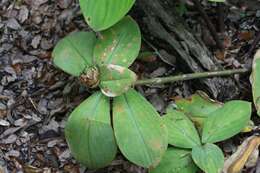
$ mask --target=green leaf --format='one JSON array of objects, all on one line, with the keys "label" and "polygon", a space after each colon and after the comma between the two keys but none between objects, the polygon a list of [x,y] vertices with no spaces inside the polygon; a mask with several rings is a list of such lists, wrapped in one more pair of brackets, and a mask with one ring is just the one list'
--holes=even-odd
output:
[{"label": "green leaf", "polygon": [[164,124],[167,126],[168,130],[168,136],[169,144],[173,145],[177,147],[186,148],[193,148],[193,147],[201,144],[199,136],[197,131],[190,119],[186,116],[183,112],[175,110],[171,108],[169,108],[166,115],[164,117],[163,115]]},{"label": "green leaf", "polygon": [[180,149],[174,148],[168,148],[166,152],[163,157],[162,161],[160,163],[156,168],[148,172],[151,173],[196,173],[198,169],[194,163],[191,157],[191,152],[187,150]]},{"label": "green leaf", "polygon": [[119,65],[124,67],[128,67],[131,65],[138,55],[140,49],[141,43],[141,35],[140,30],[137,24],[131,17],[128,16],[124,18],[118,23],[109,29],[100,33],[100,38],[99,38],[95,47],[94,52],[95,63],[100,65],[105,64],[112,64]]},{"label": "green leaf", "polygon": [[116,65],[110,64],[108,65],[100,66],[99,71],[100,69],[100,83],[99,85],[103,93],[104,94],[109,97],[115,97],[120,95],[126,92],[136,80],[137,78],[134,72],[124,67],[123,67]]},{"label": "green leaf", "polygon": [[224,165],[224,156],[220,148],[217,146],[213,144],[206,144],[203,146],[197,146],[192,149],[192,157],[197,166],[201,169],[206,173],[220,173]]},{"label": "green leaf", "polygon": [[205,143],[213,143],[225,140],[237,134],[238,133],[246,126],[250,119],[251,113],[251,105],[249,102],[243,101],[232,101],[228,102],[221,108],[212,113],[212,115],[207,118],[204,124],[202,135],[202,142]]},{"label": "green leaf", "polygon": [[125,157],[132,162],[138,165],[145,167],[153,167],[157,165],[160,161],[167,148],[168,141],[167,138],[167,129],[162,123],[160,116],[153,107],[146,99],[133,89],[130,89],[127,93],[114,99],[113,108],[113,122],[116,140],[120,150]]},{"label": "green leaf", "polygon": [[201,91],[197,91],[195,95],[194,93],[190,98],[184,99],[180,99],[176,100],[176,104],[178,108],[179,109],[184,110],[182,111],[192,119],[198,127],[202,127],[205,120],[210,114],[223,106],[223,104],[219,102],[213,100],[209,98],[209,96],[205,93]]},{"label": "green leaf", "polygon": [[58,43],[55,47],[52,54],[54,64],[64,71],[74,76],[80,76],[80,75],[84,70],[84,69],[92,64],[93,51],[96,40],[96,35],[92,32],[77,32],[69,35],[64,38],[60,41]]},{"label": "green leaf", "polygon": [[86,21],[90,26],[92,28],[96,31],[100,31],[108,28],[115,24],[125,16],[126,14],[131,8],[135,2],[135,0],[79,0],[81,9]]},{"label": "green leaf", "polygon": [[253,95],[254,103],[257,110],[258,115],[260,116],[260,48],[255,55],[253,63],[251,78],[251,80]]},{"label": "green leaf", "polygon": [[81,163],[89,168],[94,169],[103,167],[109,165],[115,157],[117,150],[117,148],[113,132],[110,121],[110,103],[108,98],[104,96],[101,92],[96,92],[82,103],[72,112],[66,125],[65,132],[66,139],[73,156]]}]

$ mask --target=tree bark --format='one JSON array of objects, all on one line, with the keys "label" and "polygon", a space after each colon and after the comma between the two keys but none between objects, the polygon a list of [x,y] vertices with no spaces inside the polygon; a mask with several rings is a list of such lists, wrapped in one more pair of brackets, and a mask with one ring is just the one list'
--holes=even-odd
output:
[{"label": "tree bark", "polygon": [[[159,49],[163,49],[176,57],[179,68],[186,73],[223,70],[224,69],[218,61],[214,57],[204,44],[200,40],[196,38],[185,24],[183,19],[174,13],[174,9],[172,5],[172,0],[137,0],[137,9],[142,15],[142,20],[138,20],[142,30],[143,36]],[[196,89],[201,89],[205,90],[215,98],[221,100],[234,98],[238,96],[238,89],[233,79],[231,78],[225,78],[215,77],[215,78],[195,80],[191,82]]]}]

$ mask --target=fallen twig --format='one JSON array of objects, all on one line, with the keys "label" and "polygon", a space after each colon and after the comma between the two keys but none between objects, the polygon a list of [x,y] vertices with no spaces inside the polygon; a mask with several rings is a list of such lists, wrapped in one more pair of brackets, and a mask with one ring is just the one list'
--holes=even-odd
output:
[{"label": "fallen twig", "polygon": [[138,85],[155,84],[172,83],[172,82],[189,80],[203,78],[215,77],[220,76],[227,76],[235,74],[240,74],[250,72],[250,70],[243,68],[239,69],[227,70],[222,71],[206,72],[194,73],[179,75],[176,76],[162,77],[150,79],[137,80],[134,85]]}]

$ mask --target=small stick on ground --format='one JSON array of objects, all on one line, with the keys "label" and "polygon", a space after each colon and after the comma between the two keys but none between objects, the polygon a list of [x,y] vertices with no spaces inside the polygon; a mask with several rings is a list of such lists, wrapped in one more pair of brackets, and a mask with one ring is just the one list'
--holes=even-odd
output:
[{"label": "small stick on ground", "polygon": [[215,41],[217,46],[219,49],[223,49],[223,45],[221,43],[216,30],[214,26],[209,18],[207,14],[204,10],[202,6],[199,1],[200,0],[193,0],[194,3],[197,9],[205,21],[211,34]]},{"label": "small stick on ground", "polygon": [[229,76],[235,74],[240,74],[249,72],[250,70],[243,68],[239,69],[227,70],[222,71],[208,72],[193,73],[180,75],[174,76],[164,77],[149,79],[145,79],[136,81],[134,85],[140,85],[153,84],[157,84],[172,83],[178,81],[182,81],[195,79],[204,78],[225,76]]}]

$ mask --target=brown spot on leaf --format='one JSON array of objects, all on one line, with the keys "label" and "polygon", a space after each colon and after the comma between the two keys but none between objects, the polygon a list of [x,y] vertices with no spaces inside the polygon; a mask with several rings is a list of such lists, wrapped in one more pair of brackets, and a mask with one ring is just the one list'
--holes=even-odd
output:
[{"label": "brown spot on leaf", "polygon": [[122,106],[121,104],[117,106],[115,111],[119,113],[125,112],[124,111],[124,109],[123,104]]}]

